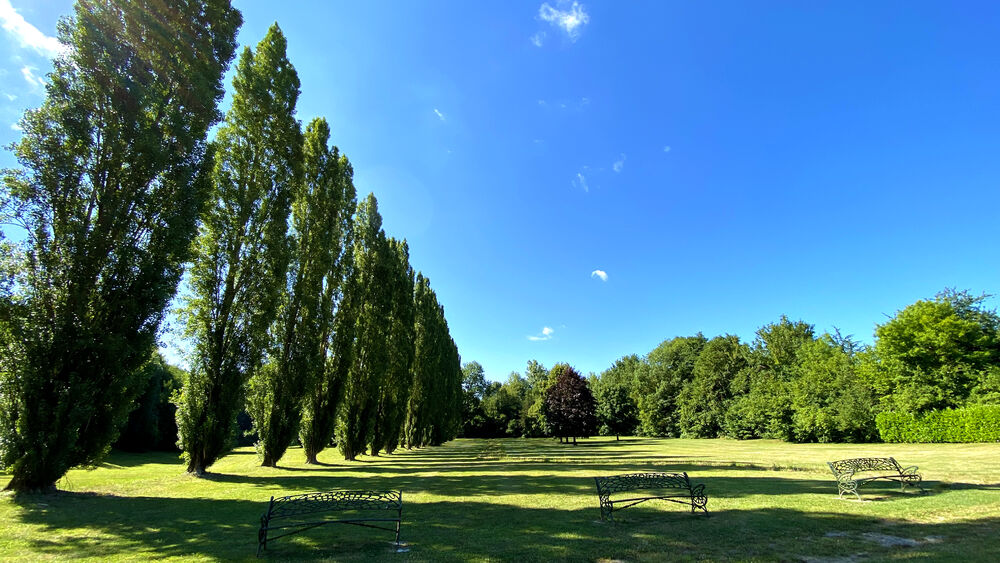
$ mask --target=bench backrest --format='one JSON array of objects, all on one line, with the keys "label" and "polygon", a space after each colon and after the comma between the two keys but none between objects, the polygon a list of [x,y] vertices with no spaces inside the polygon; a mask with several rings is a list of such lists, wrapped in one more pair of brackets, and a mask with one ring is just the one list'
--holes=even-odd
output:
[{"label": "bench backrest", "polygon": [[691,489],[690,482],[686,473],[635,473],[604,477],[595,477],[598,493],[602,495],[608,495],[616,492],[640,489],[655,489],[670,488]]},{"label": "bench backrest", "polygon": [[862,458],[848,459],[830,462],[828,464],[833,472],[837,475],[853,472],[890,470],[888,471],[900,471],[900,467],[894,458]]},{"label": "bench backrest", "polygon": [[355,491],[345,490],[303,494],[276,498],[272,498],[268,513],[270,518],[285,517],[322,512],[341,510],[401,510],[401,491]]}]

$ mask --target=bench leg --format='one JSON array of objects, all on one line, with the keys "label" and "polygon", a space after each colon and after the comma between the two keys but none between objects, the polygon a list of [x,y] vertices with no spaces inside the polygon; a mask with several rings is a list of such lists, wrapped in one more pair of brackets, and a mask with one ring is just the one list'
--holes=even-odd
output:
[{"label": "bench leg", "polygon": [[259,558],[262,550],[266,550],[267,538],[267,534],[268,530],[263,527],[259,530],[258,539],[258,547],[256,556]]},{"label": "bench leg", "polygon": [[858,485],[857,481],[849,481],[845,482],[838,482],[839,496],[842,500],[845,493],[851,493],[855,495],[857,500],[861,500],[860,496],[857,491]]}]

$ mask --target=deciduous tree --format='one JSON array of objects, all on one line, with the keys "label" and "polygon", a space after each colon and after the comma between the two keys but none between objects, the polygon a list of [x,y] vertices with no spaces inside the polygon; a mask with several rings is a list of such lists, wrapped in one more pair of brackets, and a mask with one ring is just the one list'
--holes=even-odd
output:
[{"label": "deciduous tree", "polygon": [[291,249],[287,231],[292,188],[300,181],[302,144],[300,127],[294,116],[300,81],[286,54],[287,40],[275,23],[254,51],[245,47],[236,69],[233,103],[216,138],[217,156],[212,175],[213,193],[196,244],[196,255],[190,277],[190,297],[185,309],[186,329],[193,342],[192,368],[178,405],[178,424],[181,445],[189,472],[200,475],[230,447],[235,430],[237,415],[244,406],[244,384],[260,369],[265,348],[271,344],[269,329],[276,318],[280,297],[286,286],[286,273]]},{"label": "deciduous tree", "polygon": [[345,223],[355,208],[353,188],[346,179],[341,167],[350,165],[341,161],[338,150],[329,148],[329,127],[324,119],[316,118],[308,125],[304,139],[302,180],[294,186],[292,206],[292,252],[285,292],[281,294],[279,316],[272,328],[270,352],[266,367],[256,373],[249,383],[248,408],[258,437],[257,448],[264,466],[275,466],[296,436],[302,413],[302,402],[308,391],[320,385],[320,378],[325,370],[326,354],[332,329],[334,295],[339,294]]},{"label": "deciduous tree", "polygon": [[0,220],[22,226],[26,238],[18,246],[4,246],[7,279],[0,320],[0,466],[13,475],[6,488],[23,491],[54,488],[55,483],[70,467],[98,462],[117,435],[136,394],[144,387],[139,367],[148,360],[165,308],[176,290],[208,191],[211,151],[206,144],[206,132],[220,117],[216,107],[223,94],[221,78],[232,57],[241,16],[226,0],[212,0],[160,3],[155,10],[128,1],[78,1],[73,17],[59,24],[59,38],[68,48],[54,63],[42,106],[25,114],[20,126],[25,133],[13,150],[23,169],[5,172],[0,200]]},{"label": "deciduous tree", "polygon": [[546,390],[545,401],[545,413],[552,435],[568,440],[571,436],[575,445],[577,437],[589,437],[595,433],[597,424],[596,413],[596,402],[586,382],[574,368],[564,364],[558,364],[553,369],[556,373],[556,381]]}]

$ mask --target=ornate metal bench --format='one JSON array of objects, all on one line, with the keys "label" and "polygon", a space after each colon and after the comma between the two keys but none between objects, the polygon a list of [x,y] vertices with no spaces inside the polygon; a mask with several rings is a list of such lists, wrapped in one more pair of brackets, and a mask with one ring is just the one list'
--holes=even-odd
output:
[{"label": "ornate metal bench", "polygon": [[[259,530],[257,557],[266,548],[268,542],[327,524],[349,524],[395,532],[395,542],[398,550],[402,505],[402,491],[339,490],[281,497],[277,498],[272,496],[266,512],[261,516],[261,526]],[[322,513],[344,513],[342,519],[323,518]],[[395,511],[395,517],[382,517],[378,512]],[[369,523],[395,523],[394,528],[369,524]],[[276,535],[268,536],[271,532],[283,531]]]},{"label": "ornate metal bench", "polygon": [[[908,486],[914,486],[923,491],[920,485],[922,479],[920,475],[916,473],[917,467],[913,466],[902,468],[894,458],[866,458],[846,459],[827,463],[838,482],[839,498],[843,498],[844,493],[853,493],[860,501],[860,496],[857,491],[859,486],[870,481],[881,479],[896,481],[900,483],[902,491]],[[871,475],[874,472],[882,472],[879,474]],[[864,473],[860,478],[857,473]]]},{"label": "ornate metal bench", "polygon": [[[613,511],[623,509],[650,500],[664,500],[690,505],[693,514],[698,508],[707,513],[707,497],[704,492],[704,484],[692,485],[686,472],[684,473],[637,473],[595,478],[598,495],[600,500],[601,518],[613,521]],[[638,490],[652,490],[659,494],[629,498],[610,499],[613,494]]]}]

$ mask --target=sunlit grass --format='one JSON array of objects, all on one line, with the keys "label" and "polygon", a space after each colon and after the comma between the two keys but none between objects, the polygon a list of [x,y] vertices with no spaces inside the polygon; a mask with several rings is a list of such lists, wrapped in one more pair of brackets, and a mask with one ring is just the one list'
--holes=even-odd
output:
[{"label": "sunlit grass", "polygon": [[[239,450],[214,466],[208,480],[189,477],[178,457],[166,454],[114,454],[102,468],[70,471],[55,495],[0,496],[0,559],[253,559],[259,517],[270,497],[333,489],[402,489],[404,502],[402,538],[409,551],[396,554],[391,533],[331,525],[271,544],[266,559],[299,559],[416,561],[505,560],[515,561],[580,560],[660,561],[665,559],[852,560],[922,559],[1000,561],[1000,444],[871,445],[799,445],[768,441],[622,439],[594,438],[572,446],[549,440],[460,440],[441,446],[345,463],[331,450],[320,456],[321,466],[305,466],[301,450],[293,447],[277,469],[259,467],[252,449]],[[616,514],[617,524],[601,523],[593,476],[637,471],[687,471],[694,482],[706,483],[710,514],[696,515],[673,503],[647,503]],[[863,502],[840,500],[825,461],[861,456],[894,456],[903,465],[919,465],[928,493],[902,493],[891,483],[862,486]]]}]

